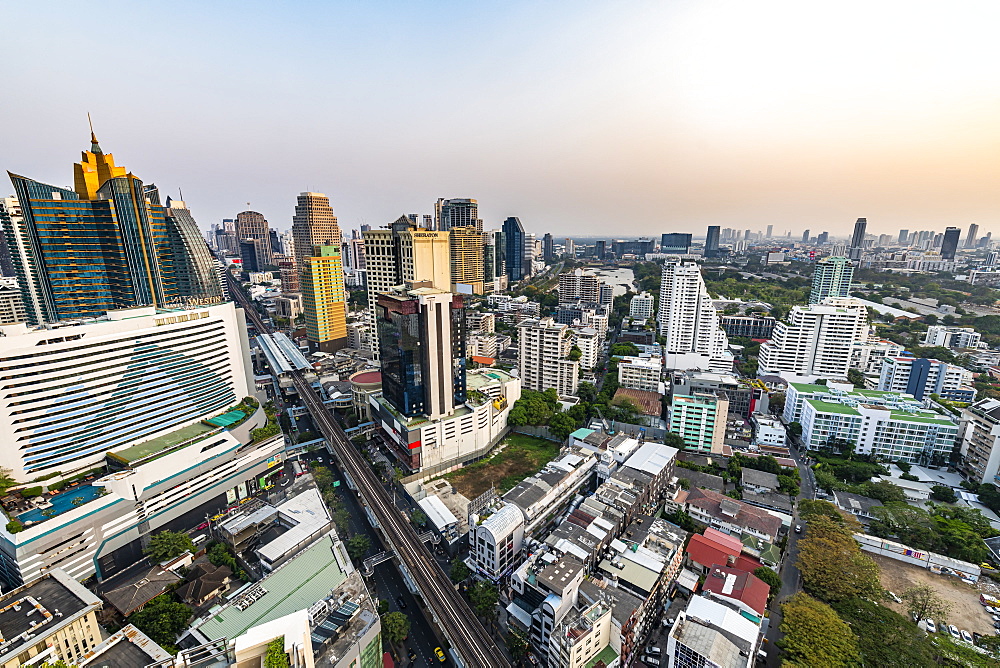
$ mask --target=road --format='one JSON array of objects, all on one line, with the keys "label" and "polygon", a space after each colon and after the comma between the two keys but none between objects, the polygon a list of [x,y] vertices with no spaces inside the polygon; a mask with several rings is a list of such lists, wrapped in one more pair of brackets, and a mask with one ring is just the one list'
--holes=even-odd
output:
[{"label": "road", "polygon": [[[407,570],[427,604],[428,608],[464,664],[469,667],[506,668],[510,666],[502,652],[417,535],[408,519],[399,512],[377,476],[326,409],[321,399],[300,372],[290,372],[289,376],[296,388],[304,406],[310,413],[316,426],[332,449],[343,472],[349,476],[357,488],[360,500],[373,515],[400,563]],[[270,332],[236,281],[229,275],[231,293],[244,309],[246,315],[260,332]]]}]

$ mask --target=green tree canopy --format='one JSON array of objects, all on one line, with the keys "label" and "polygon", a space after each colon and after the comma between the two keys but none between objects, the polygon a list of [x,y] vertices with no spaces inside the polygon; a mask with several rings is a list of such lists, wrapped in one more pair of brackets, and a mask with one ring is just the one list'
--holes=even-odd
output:
[{"label": "green tree canopy", "polygon": [[761,566],[754,569],[753,574],[770,587],[768,601],[771,601],[780,592],[782,584],[780,576],[771,569],[765,566]]},{"label": "green tree canopy", "polygon": [[285,650],[285,640],[283,636],[268,643],[264,661],[263,668],[289,668],[290,664],[288,656]]},{"label": "green tree canopy", "polygon": [[152,536],[146,552],[153,563],[159,563],[175,557],[187,551],[195,552],[195,546],[189,535],[185,533],[165,530]]},{"label": "green tree canopy", "polygon": [[127,620],[148,636],[155,642],[169,652],[175,655],[177,650],[174,644],[178,635],[185,629],[192,614],[191,608],[174,600],[170,594],[163,594],[156,597],[149,602],[140,610],[129,616]]},{"label": "green tree canopy", "polygon": [[496,606],[499,600],[499,593],[495,586],[491,583],[484,581],[477,581],[473,586],[469,588],[469,596],[472,607],[478,616],[485,618],[492,618],[496,613]]},{"label": "green tree canopy", "polygon": [[951,487],[943,485],[933,485],[931,488],[931,498],[937,501],[949,503],[955,503],[958,497],[954,490]]},{"label": "green tree canopy", "polygon": [[390,643],[394,645],[398,645],[408,636],[410,628],[410,619],[402,612],[395,611],[385,614],[382,618],[382,627]]},{"label": "green tree canopy", "polygon": [[371,541],[366,534],[358,534],[349,539],[346,543],[346,548],[349,555],[353,562],[360,563],[371,548]]},{"label": "green tree canopy", "polygon": [[816,516],[810,521],[807,536],[799,541],[799,556],[797,564],[801,574],[805,590],[814,596],[827,601],[836,601],[855,596],[877,597],[882,595],[878,567],[874,561],[862,552],[850,529],[826,517]]},{"label": "green tree canopy", "polygon": [[451,563],[449,575],[452,581],[456,583],[466,580],[471,574],[470,570],[463,560],[459,558],[455,558]]},{"label": "green tree canopy", "polygon": [[938,596],[935,589],[925,584],[917,584],[902,592],[900,596],[906,604],[908,613],[918,621],[929,618],[940,620],[946,616],[950,609],[950,604]]},{"label": "green tree canopy", "polygon": [[813,598],[805,593],[801,592],[789,598],[782,606],[782,621],[779,629],[786,635],[777,643],[787,656],[782,666],[838,668],[858,665],[860,656],[856,640],[850,628],[831,607]]}]

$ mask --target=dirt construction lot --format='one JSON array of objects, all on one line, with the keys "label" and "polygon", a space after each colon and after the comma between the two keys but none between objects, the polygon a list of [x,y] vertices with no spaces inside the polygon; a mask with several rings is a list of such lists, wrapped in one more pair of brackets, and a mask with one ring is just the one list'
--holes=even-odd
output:
[{"label": "dirt construction lot", "polygon": [[[935,574],[926,569],[878,555],[869,554],[879,565],[881,572],[881,583],[884,588],[899,595],[908,588],[917,584],[925,584],[931,586],[942,599],[950,603],[951,609],[944,620],[934,619],[939,624],[943,621],[969,631],[991,636],[995,633],[990,616],[979,602],[979,591],[974,587],[960,581],[957,577]],[[897,604],[891,600],[885,604],[906,617],[906,604]]]}]

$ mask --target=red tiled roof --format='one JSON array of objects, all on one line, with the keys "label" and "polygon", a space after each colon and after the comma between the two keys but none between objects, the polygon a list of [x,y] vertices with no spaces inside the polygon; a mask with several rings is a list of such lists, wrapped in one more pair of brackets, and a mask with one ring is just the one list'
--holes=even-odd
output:
[{"label": "red tiled roof", "polygon": [[482,356],[471,356],[472,361],[481,364],[491,366],[496,362],[495,358],[488,357]]},{"label": "red tiled roof", "polygon": [[736,560],[734,567],[745,571],[752,572],[757,568],[764,565],[758,560],[745,554],[741,554]]},{"label": "red tiled roof", "polygon": [[[718,595],[740,600],[756,612],[759,616],[763,616],[766,606],[770,587],[751,573],[740,569],[719,565],[714,565],[703,583],[703,590],[710,591]],[[725,586],[728,576],[732,576],[732,588],[727,591]]]},{"label": "red tiled roof", "polygon": [[729,564],[731,558],[734,564],[736,559],[740,554],[740,550],[735,550],[715,542],[701,535],[696,534],[691,537],[686,551],[692,561],[704,567],[710,567],[716,564]]},{"label": "red tiled roof", "polygon": [[741,540],[736,537],[711,527],[706,527],[703,533],[704,537],[711,540],[716,543],[730,548],[734,550],[738,553],[742,550],[743,546]]}]

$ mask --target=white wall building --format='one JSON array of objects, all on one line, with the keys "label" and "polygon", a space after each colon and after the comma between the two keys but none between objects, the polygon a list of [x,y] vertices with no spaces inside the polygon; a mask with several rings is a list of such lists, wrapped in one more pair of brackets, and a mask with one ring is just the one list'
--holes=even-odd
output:
[{"label": "white wall building", "polygon": [[973,376],[971,371],[962,367],[945,363],[938,360],[912,357],[893,357],[884,359],[878,389],[882,391],[900,392],[910,394],[919,400],[933,393],[950,400],[969,402],[974,400],[976,392],[972,386]]},{"label": "white wall building", "polygon": [[596,329],[589,327],[580,327],[578,328],[572,328],[571,333],[573,344],[579,348],[581,352],[581,356],[579,360],[579,365],[582,370],[592,371],[597,365],[600,356],[602,345],[602,338]]},{"label": "white wall building", "polygon": [[664,348],[666,353],[667,368],[692,368],[692,363],[704,370],[721,366],[732,370],[732,358],[728,351],[728,338],[719,325],[718,314],[704,283],[699,266],[694,262],[671,261],[666,260],[662,270],[659,311],[657,317],[659,332],[666,340]]},{"label": "white wall building", "polygon": [[1000,472],[1000,400],[991,398],[982,400],[962,409],[962,455],[959,466],[960,471],[971,481],[981,484],[986,483],[996,484],[995,479]]},{"label": "white wall building", "polygon": [[559,304],[570,304],[578,302],[592,302],[611,306],[611,290],[602,290],[604,283],[596,274],[579,269],[568,272],[559,275]]},{"label": "white wall building", "polygon": [[665,652],[666,666],[673,668],[689,668],[704,666],[724,666],[728,668],[750,668],[756,664],[760,633],[760,625],[749,620],[734,608],[703,596],[692,596],[686,609],[680,613],[669,633]]},{"label": "white wall building", "polygon": [[760,413],[754,413],[751,417],[751,422],[754,428],[754,445],[761,446],[785,447],[787,438],[786,430],[778,418]]},{"label": "white wall building", "polygon": [[519,346],[518,369],[523,388],[541,391],[554,387],[560,396],[575,396],[579,380],[579,362],[567,359],[573,344],[573,338],[569,325],[559,324],[551,317],[524,320],[518,325],[519,331],[518,342]]},{"label": "white wall building", "polygon": [[663,394],[662,371],[662,361],[660,357],[638,357],[626,356],[619,361],[618,368],[618,380],[621,387],[635,389]]},{"label": "white wall building", "polygon": [[635,318],[649,319],[653,318],[655,307],[655,297],[647,292],[643,292],[632,297],[630,304],[630,317]]},{"label": "white wall building", "polygon": [[866,308],[859,300],[851,298],[826,298],[821,303],[793,307],[787,322],[779,322],[776,326],[771,340],[760,347],[758,374],[763,375],[779,375],[789,380],[807,381],[819,378],[845,378],[850,367],[852,345],[867,341],[869,329]]},{"label": "white wall building", "polygon": [[929,347],[964,348],[981,348],[981,334],[972,328],[952,327],[937,325],[933,325],[928,327],[921,345]]},{"label": "white wall building", "polygon": [[523,541],[525,524],[523,514],[517,506],[510,504],[502,504],[498,507],[485,509],[469,517],[469,561],[474,571],[494,581],[516,567]]},{"label": "white wall building", "polygon": [[24,481],[58,471],[64,476],[103,463],[105,451],[125,448],[212,416],[252,394],[255,387],[249,362],[249,346],[243,311],[228,303],[208,307],[177,310],[160,310],[150,307],[114,311],[78,326],[28,328],[24,323],[0,327],[0,366],[4,369],[0,383],[0,459],[16,480]]}]

